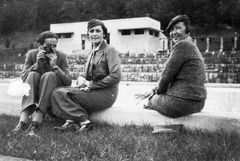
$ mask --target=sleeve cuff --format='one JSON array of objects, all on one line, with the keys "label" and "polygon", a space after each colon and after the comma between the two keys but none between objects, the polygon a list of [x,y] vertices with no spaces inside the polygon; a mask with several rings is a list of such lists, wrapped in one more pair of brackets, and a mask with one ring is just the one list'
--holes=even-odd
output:
[{"label": "sleeve cuff", "polygon": [[58,66],[54,66],[52,70],[54,73],[57,73],[59,69],[59,67]]}]

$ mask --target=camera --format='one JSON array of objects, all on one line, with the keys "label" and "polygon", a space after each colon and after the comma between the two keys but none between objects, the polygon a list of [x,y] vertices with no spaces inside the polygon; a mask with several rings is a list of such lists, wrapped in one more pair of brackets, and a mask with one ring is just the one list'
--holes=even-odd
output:
[{"label": "camera", "polygon": [[53,49],[51,45],[46,45],[48,46],[44,46],[43,49],[45,50],[45,54],[54,53]]}]

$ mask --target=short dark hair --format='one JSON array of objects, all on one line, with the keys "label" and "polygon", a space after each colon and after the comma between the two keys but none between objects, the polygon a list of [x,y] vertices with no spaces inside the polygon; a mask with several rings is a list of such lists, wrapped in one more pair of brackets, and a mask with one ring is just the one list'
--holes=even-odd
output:
[{"label": "short dark hair", "polygon": [[183,21],[184,24],[186,28],[186,32],[187,34],[191,32],[192,28],[190,22],[191,21]]},{"label": "short dark hair", "polygon": [[[88,31],[92,28],[96,26],[101,26],[103,30],[104,38],[105,39],[107,39],[108,33],[108,31],[106,27],[103,22],[98,19],[93,19],[88,22],[87,31]],[[87,34],[88,36],[88,33]]]},{"label": "short dark hair", "polygon": [[50,31],[43,31],[45,32],[40,33],[39,38],[38,36],[37,43],[40,43],[38,44],[43,45],[45,41],[45,39],[50,38],[55,38],[58,42],[58,38],[56,34]]}]

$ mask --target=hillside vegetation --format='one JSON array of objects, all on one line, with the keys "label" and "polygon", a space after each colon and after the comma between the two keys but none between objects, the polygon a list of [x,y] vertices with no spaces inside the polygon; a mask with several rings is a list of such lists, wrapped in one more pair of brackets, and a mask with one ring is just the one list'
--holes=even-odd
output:
[{"label": "hillside vegetation", "polygon": [[57,23],[78,22],[87,21],[93,18],[97,18],[103,20],[124,18],[143,17],[148,16],[161,22],[161,29],[165,30],[170,20],[175,16],[179,14],[185,14],[189,16],[193,27],[192,36],[221,35],[229,35],[233,33],[240,33],[240,0],[231,0],[227,1],[219,0],[172,0],[168,1],[164,0],[109,0],[35,0],[31,1],[27,0],[0,0],[0,50],[5,50],[7,40],[11,43],[10,48],[29,48],[31,43],[36,47],[36,39],[39,33],[46,30],[49,30],[50,24]]},{"label": "hillside vegetation", "polygon": [[127,18],[148,16],[161,22],[162,29],[166,28],[169,21],[175,16],[179,14],[184,14],[188,15],[195,30],[195,34],[202,34],[224,29],[229,29],[234,30],[240,27],[240,0],[230,0],[226,1],[220,0],[168,0],[170,1],[162,0],[84,0],[31,0],[33,1],[25,0],[0,0],[0,34],[8,35],[14,32],[34,30],[42,31],[49,29],[49,25],[53,23],[59,23],[74,22],[87,21],[93,18],[97,18],[102,20],[123,18]]},{"label": "hillside vegetation", "polygon": [[33,46],[37,46],[36,40],[39,34],[39,32],[35,31],[31,31],[27,32],[15,32],[11,34],[6,36],[7,35],[0,35],[1,38],[0,43],[0,50],[6,50],[6,46],[5,44],[7,39],[10,38],[10,45],[9,49],[13,49],[13,48],[17,49],[26,48],[26,49],[30,48],[30,44],[33,43]]}]

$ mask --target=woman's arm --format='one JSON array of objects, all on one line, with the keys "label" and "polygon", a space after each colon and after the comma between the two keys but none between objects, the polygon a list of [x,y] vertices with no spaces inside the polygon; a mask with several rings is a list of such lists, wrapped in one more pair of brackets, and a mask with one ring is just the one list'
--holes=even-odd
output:
[{"label": "woman's arm", "polygon": [[157,94],[161,94],[166,93],[170,83],[175,79],[179,71],[186,60],[188,49],[187,51],[187,46],[185,42],[179,42],[173,49],[171,54],[167,61],[163,70],[159,81],[157,90]]},{"label": "woman's arm", "polygon": [[114,48],[110,48],[107,52],[106,50],[107,53],[105,53],[106,55],[107,62],[109,73],[106,77],[96,82],[94,80],[92,85],[90,85],[90,89],[92,89],[103,88],[112,86],[120,82],[121,78],[121,66],[120,59],[118,55],[118,50],[117,52]]}]

